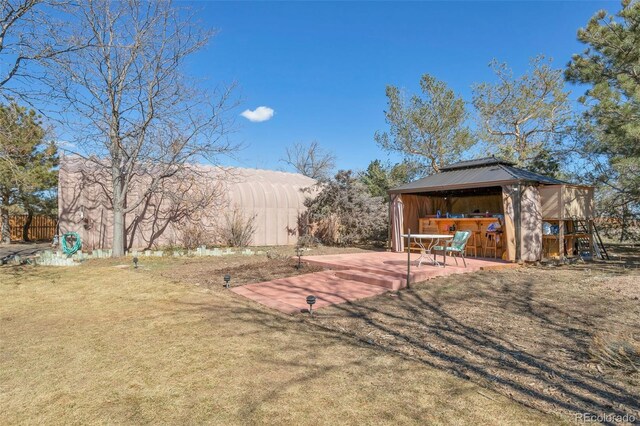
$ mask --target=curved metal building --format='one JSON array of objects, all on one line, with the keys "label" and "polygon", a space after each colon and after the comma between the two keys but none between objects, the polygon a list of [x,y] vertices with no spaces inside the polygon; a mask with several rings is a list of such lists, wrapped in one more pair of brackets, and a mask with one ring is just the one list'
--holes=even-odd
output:
[{"label": "curved metal building", "polygon": [[252,215],[256,218],[255,222],[256,228],[253,245],[291,245],[297,242],[298,217],[304,210],[305,194],[303,190],[315,184],[314,180],[303,175],[269,170],[236,168],[230,171],[235,175],[233,181],[226,183],[230,205],[239,207],[246,215]]},{"label": "curved metal building", "polygon": [[[145,195],[153,175],[153,166],[143,173],[131,185],[127,202],[133,207],[125,218],[127,230],[127,249],[140,249],[173,245],[180,246],[188,245],[187,240],[199,239],[209,244],[223,245],[222,230],[229,227],[234,215],[239,215],[244,221],[252,220],[255,228],[251,242],[252,246],[286,245],[296,244],[298,237],[298,219],[305,209],[303,201],[313,193],[304,190],[316,184],[315,180],[299,174],[267,170],[240,168],[226,168],[199,165],[186,168],[151,194]],[[71,231],[79,232],[87,249],[110,249],[112,238],[113,212],[111,207],[108,169],[100,164],[76,157],[62,157],[59,172],[58,204],[60,233]]]}]

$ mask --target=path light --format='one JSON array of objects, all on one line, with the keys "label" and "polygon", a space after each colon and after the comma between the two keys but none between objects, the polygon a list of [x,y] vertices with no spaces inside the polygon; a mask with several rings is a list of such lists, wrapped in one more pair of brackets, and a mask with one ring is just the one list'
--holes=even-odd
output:
[{"label": "path light", "polygon": [[310,316],[313,316],[312,306],[316,303],[316,297],[312,295],[308,295],[310,296],[307,296],[306,301],[309,306],[309,310]]},{"label": "path light", "polygon": [[297,246],[296,247],[296,254],[298,258],[298,262],[295,268],[299,270],[301,267],[301,261],[302,249],[299,245]]},{"label": "path light", "polygon": [[138,257],[133,257],[134,268],[137,269],[138,267],[138,261],[139,261]]},{"label": "path light", "polygon": [[231,276],[228,274],[227,273],[224,277],[225,285],[226,288],[229,288],[229,283],[231,279]]}]

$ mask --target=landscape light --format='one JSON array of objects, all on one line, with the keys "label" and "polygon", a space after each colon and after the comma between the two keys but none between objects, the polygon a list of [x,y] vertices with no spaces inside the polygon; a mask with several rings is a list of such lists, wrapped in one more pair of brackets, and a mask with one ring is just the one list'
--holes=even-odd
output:
[{"label": "landscape light", "polygon": [[137,269],[138,267],[138,261],[139,261],[138,257],[133,257],[134,268]]},{"label": "landscape light", "polygon": [[231,276],[228,274],[227,273],[224,277],[225,285],[226,288],[229,288],[229,283],[231,279]]},{"label": "landscape light", "polygon": [[308,295],[310,296],[307,296],[306,301],[309,306],[309,310],[310,316],[313,316],[312,306],[316,303],[316,297],[312,295]]},{"label": "landscape light", "polygon": [[300,246],[296,246],[296,254],[298,258],[298,262],[295,268],[299,270],[301,267],[301,260],[302,250]]}]

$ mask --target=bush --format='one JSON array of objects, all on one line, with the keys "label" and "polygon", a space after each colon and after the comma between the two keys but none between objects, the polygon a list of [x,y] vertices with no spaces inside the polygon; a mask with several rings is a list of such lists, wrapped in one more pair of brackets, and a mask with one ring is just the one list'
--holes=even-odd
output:
[{"label": "bush", "polygon": [[318,247],[321,243],[321,241],[316,237],[308,233],[307,233],[303,235],[300,235],[297,241],[297,245],[303,248]]},{"label": "bush", "polygon": [[271,260],[283,261],[291,258],[291,254],[281,253],[276,250],[268,250],[266,253],[267,258]]},{"label": "bush", "polygon": [[256,215],[246,217],[237,206],[229,213],[225,214],[224,222],[219,231],[219,238],[224,245],[231,247],[245,247],[251,244],[256,230]]},{"label": "bush", "polygon": [[191,223],[181,228],[181,244],[184,248],[189,249],[194,249],[201,246],[211,244],[212,240],[211,233],[199,224]]},{"label": "bush", "polygon": [[363,243],[380,243],[386,241],[388,224],[388,208],[383,198],[370,195],[366,186],[355,177],[351,171],[339,171],[334,178],[320,185],[320,191],[315,198],[308,198],[305,202],[309,227],[307,234],[326,244],[349,245]]}]

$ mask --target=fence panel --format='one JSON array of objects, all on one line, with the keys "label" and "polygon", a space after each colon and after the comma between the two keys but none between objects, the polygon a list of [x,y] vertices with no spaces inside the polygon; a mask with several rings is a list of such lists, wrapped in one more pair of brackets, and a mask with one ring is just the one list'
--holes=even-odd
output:
[{"label": "fence panel", "polygon": [[[30,227],[28,236],[30,240],[34,241],[39,240],[52,240],[56,232],[57,221],[53,217],[42,215],[34,215]],[[26,215],[13,215],[9,217],[9,224],[11,236],[11,241],[23,241],[23,227],[27,220],[28,216]]]}]

